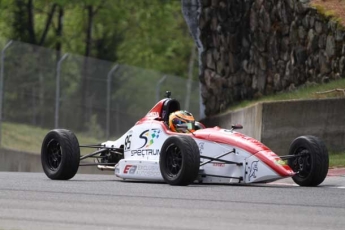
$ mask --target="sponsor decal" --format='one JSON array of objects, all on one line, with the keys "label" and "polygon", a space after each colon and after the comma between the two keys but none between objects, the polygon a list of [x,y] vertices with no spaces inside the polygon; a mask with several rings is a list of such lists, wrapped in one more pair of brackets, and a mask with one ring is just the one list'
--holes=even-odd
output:
[{"label": "sponsor decal", "polygon": [[150,130],[146,130],[142,132],[139,136],[139,138],[144,140],[144,144],[140,147],[140,149],[145,147],[146,148],[152,145],[156,139],[157,140],[159,137],[159,133],[160,135],[161,130],[157,129],[152,129]]},{"label": "sponsor decal", "polygon": [[258,172],[258,162],[260,161],[254,161],[252,162],[250,167],[248,167],[249,170],[248,181],[252,180],[250,179],[253,178],[255,179],[256,178],[256,174],[254,173]]},{"label": "sponsor decal", "polygon": [[159,117],[159,113],[157,112],[149,112],[147,115],[147,116],[152,117]]},{"label": "sponsor decal", "polygon": [[160,172],[157,167],[158,166],[150,165],[126,165],[123,172],[125,174],[137,175],[142,176],[161,176]]},{"label": "sponsor decal", "polygon": [[199,142],[199,144],[198,145],[200,154],[202,154],[204,149],[204,142]]},{"label": "sponsor decal", "polygon": [[[199,153],[202,154],[203,154],[204,146],[204,142],[199,142],[198,145],[199,149]],[[204,161],[204,159],[202,158],[200,158],[200,163],[203,163]]]},{"label": "sponsor decal", "polygon": [[280,159],[275,162],[278,166],[279,165],[285,166],[286,164],[287,163],[283,160]]},{"label": "sponsor decal", "polygon": [[153,156],[159,155],[159,149],[140,149],[136,150],[132,150],[131,152],[131,156],[137,155],[138,156],[142,156],[142,157],[150,155]]},{"label": "sponsor decal", "polygon": [[135,174],[137,167],[136,165],[126,165],[123,172],[125,174]]},{"label": "sponsor decal", "polygon": [[138,169],[136,174],[142,176],[161,176],[161,174],[157,167],[158,166],[152,165],[138,165]]},{"label": "sponsor decal", "polygon": [[215,167],[225,167],[225,163],[213,163],[212,165]]}]

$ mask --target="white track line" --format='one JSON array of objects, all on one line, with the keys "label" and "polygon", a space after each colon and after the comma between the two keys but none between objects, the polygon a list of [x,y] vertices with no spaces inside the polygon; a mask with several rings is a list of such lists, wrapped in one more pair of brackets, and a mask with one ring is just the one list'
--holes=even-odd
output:
[{"label": "white track line", "polygon": [[274,185],[278,185],[289,186],[299,186],[296,184],[286,183],[272,182],[268,184]]},{"label": "white track line", "polygon": [[[277,182],[279,183],[271,182],[273,183],[268,183],[272,185],[285,186],[300,186],[296,184],[285,183],[281,183]],[[333,186],[328,186],[330,187],[326,186],[329,188],[344,189],[345,189],[345,186],[337,186],[339,187]]]}]

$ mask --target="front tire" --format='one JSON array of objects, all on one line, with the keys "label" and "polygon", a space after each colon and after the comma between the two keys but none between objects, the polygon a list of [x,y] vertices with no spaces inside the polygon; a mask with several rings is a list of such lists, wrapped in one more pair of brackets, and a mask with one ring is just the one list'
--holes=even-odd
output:
[{"label": "front tire", "polygon": [[188,136],[170,136],[164,143],[161,150],[160,155],[160,170],[165,182],[171,185],[178,185],[183,186],[191,184],[197,177],[199,172],[200,162],[200,155],[198,146],[194,140],[194,139]]},{"label": "front tire", "polygon": [[43,169],[45,173],[50,179],[55,180],[66,180],[70,179],[75,176],[77,172],[79,167],[80,155],[79,143],[75,135],[71,131],[63,129],[56,129],[50,131],[45,137],[42,144],[41,153],[41,161]]},{"label": "front tire", "polygon": [[292,178],[297,185],[304,186],[317,186],[322,183],[327,175],[328,171],[329,163],[329,158],[327,149],[324,143],[319,138],[312,136],[302,136],[295,139],[290,146],[289,155],[294,155],[297,157],[289,159],[288,164],[296,173]]}]

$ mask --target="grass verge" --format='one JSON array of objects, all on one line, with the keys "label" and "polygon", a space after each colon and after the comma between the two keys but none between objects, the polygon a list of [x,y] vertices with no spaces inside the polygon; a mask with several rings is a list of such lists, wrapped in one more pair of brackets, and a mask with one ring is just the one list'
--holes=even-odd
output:
[{"label": "grass verge", "polygon": [[[2,140],[1,147],[12,149],[39,154],[41,150],[41,145],[43,140],[45,136],[49,131],[48,129],[43,129],[38,127],[22,124],[4,122],[2,125]],[[86,135],[82,133],[76,133],[76,135],[80,144],[94,144],[106,141],[104,140],[100,140]],[[84,153],[84,149],[82,149],[82,153]]]},{"label": "grass verge", "polygon": [[329,158],[329,166],[330,168],[334,168],[345,167],[345,152],[340,152],[342,153],[330,153]]},{"label": "grass verge", "polygon": [[[319,85],[311,84],[295,89],[294,91],[277,93],[272,95],[263,96],[259,98],[252,100],[246,100],[229,107],[228,110],[234,110],[246,107],[255,104],[259,102],[265,102],[276,101],[287,100],[310,99],[335,98],[333,97],[345,97],[345,91],[340,91],[345,89],[345,79],[339,79],[341,80],[334,81],[324,84],[317,84]],[[338,89],[340,90],[334,92],[324,93],[325,92],[335,90]]]}]

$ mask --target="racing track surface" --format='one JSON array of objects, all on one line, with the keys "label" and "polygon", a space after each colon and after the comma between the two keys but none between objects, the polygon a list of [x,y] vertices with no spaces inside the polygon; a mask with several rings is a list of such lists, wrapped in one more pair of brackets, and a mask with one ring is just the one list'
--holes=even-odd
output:
[{"label": "racing track surface", "polygon": [[291,179],[285,179],[274,184],[246,185],[193,185],[185,187],[176,187],[165,184],[120,181],[112,175],[92,175],[78,174],[70,181],[51,181],[42,173],[18,173],[0,172],[0,229],[60,229],[172,229],[263,229],[267,230],[305,229],[344,229],[345,223],[345,176],[329,176],[321,187],[309,188],[294,186]]}]

